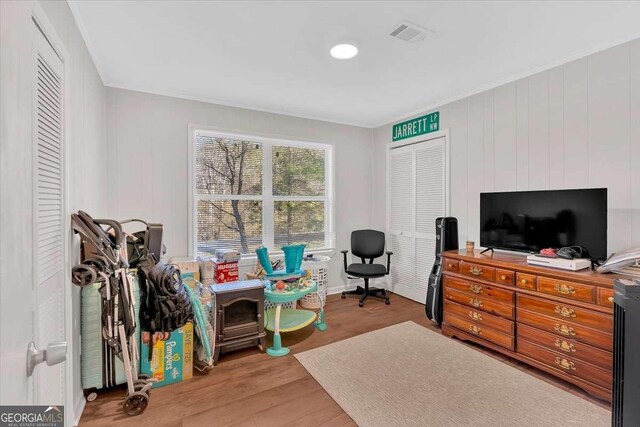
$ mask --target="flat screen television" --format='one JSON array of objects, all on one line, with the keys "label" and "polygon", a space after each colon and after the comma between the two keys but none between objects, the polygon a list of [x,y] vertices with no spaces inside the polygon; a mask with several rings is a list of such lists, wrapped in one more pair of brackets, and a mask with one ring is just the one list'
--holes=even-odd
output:
[{"label": "flat screen television", "polygon": [[535,253],[544,248],[557,248],[575,245],[585,247],[594,259],[607,259],[607,188],[589,189],[480,193],[480,245],[485,247]]}]

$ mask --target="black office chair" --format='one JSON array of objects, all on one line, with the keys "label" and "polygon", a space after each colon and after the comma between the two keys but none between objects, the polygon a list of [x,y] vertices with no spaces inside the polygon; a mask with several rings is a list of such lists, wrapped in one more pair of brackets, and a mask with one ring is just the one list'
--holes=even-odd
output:
[{"label": "black office chair", "polygon": [[[389,305],[390,301],[386,294],[386,290],[378,288],[369,288],[369,279],[383,277],[389,274],[390,262],[392,252],[387,251],[387,263],[386,267],[381,264],[373,264],[374,259],[383,255],[385,246],[385,234],[379,231],[366,229],[368,230],[361,230],[353,231],[351,235],[351,250],[354,255],[361,258],[362,263],[354,263],[347,266],[347,250],[342,250],[344,258],[344,269],[348,276],[350,276],[364,279],[364,288],[358,286],[356,290],[342,292],[341,297],[343,300],[348,295],[361,295],[359,302],[360,307],[364,307],[364,302],[369,296],[382,299]],[[368,263],[364,260],[368,258]]]}]

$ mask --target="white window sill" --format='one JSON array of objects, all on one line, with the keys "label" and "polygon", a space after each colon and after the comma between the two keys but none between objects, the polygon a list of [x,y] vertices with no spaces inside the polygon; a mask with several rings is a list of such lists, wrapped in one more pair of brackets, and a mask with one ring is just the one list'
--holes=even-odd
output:
[{"label": "white window sill", "polygon": [[[244,267],[255,266],[257,262],[257,256],[254,254],[244,254],[238,263],[238,267]],[[326,248],[324,249],[320,249],[305,251],[305,255],[310,254],[319,255],[323,255],[328,256],[330,259],[336,252],[335,248]],[[269,252],[269,257],[273,260],[283,258],[283,251],[275,251],[273,252]]]}]

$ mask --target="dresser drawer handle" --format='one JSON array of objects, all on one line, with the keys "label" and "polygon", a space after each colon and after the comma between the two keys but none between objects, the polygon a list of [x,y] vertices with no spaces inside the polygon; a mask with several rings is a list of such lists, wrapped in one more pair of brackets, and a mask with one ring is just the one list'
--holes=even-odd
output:
[{"label": "dresser drawer handle", "polygon": [[474,298],[470,298],[470,304],[476,308],[483,307],[483,304],[481,300]]},{"label": "dresser drawer handle", "polygon": [[480,313],[478,313],[474,311],[470,311],[469,313],[469,317],[474,320],[478,321],[482,321],[483,319]]},{"label": "dresser drawer handle", "polygon": [[556,339],[555,342],[555,346],[559,348],[561,350],[567,352],[576,352],[575,346],[573,343],[569,343],[565,340]]},{"label": "dresser drawer handle", "polygon": [[555,330],[559,333],[563,335],[570,336],[575,336],[576,334],[575,329],[566,325],[562,324],[556,323],[554,327]]},{"label": "dresser drawer handle", "polygon": [[614,302],[614,298],[615,297],[611,296],[607,298],[608,302],[612,303]]},{"label": "dresser drawer handle", "polygon": [[474,284],[470,284],[469,287],[469,289],[473,292],[477,294],[479,294],[483,292],[483,287],[479,285]]},{"label": "dresser drawer handle", "polygon": [[482,275],[483,271],[481,268],[475,267],[471,267],[469,270],[470,273],[476,276],[478,276]]},{"label": "dresser drawer handle", "polygon": [[566,307],[562,306],[556,306],[555,309],[555,313],[556,313],[564,317],[571,318],[577,317],[576,316],[575,311]]},{"label": "dresser drawer handle", "polygon": [[482,334],[482,330],[476,326],[474,325],[470,325],[468,329],[469,329],[470,332],[476,335],[480,335]]},{"label": "dresser drawer handle", "polygon": [[555,363],[562,368],[566,370],[576,370],[575,363],[564,358],[558,357],[555,358]]},{"label": "dresser drawer handle", "polygon": [[448,269],[451,269],[449,270],[453,269],[453,264],[450,263],[447,265]]},{"label": "dresser drawer handle", "polygon": [[500,279],[504,281],[505,279],[506,281],[506,275],[502,275],[501,274]]},{"label": "dresser drawer handle", "polygon": [[521,283],[523,284],[527,284],[528,283],[527,279],[523,279],[525,278],[521,279]]},{"label": "dresser drawer handle", "polygon": [[574,295],[576,291],[574,287],[563,284],[562,285],[558,284],[555,284],[554,289],[558,292],[562,294],[569,295]]}]

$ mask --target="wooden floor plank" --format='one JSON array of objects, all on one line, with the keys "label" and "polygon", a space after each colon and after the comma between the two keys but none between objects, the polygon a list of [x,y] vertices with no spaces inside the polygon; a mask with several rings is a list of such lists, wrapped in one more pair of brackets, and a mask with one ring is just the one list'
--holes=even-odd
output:
[{"label": "wooden floor plank", "polygon": [[338,416],[319,424],[318,423],[318,427],[347,427],[358,426],[346,413],[343,413]]},{"label": "wooden floor plank", "polygon": [[308,376],[304,378],[279,386],[273,388],[267,393],[257,393],[245,398],[239,399],[231,403],[201,411],[189,416],[184,419],[182,425],[186,427],[190,427],[204,425],[205,421],[215,420],[217,424],[222,425],[233,424],[242,420],[250,418],[257,413],[263,412],[286,401],[290,400],[293,396],[304,395],[310,392],[323,391],[319,384],[312,378]]},{"label": "wooden floor plank", "polygon": [[[280,358],[271,358],[256,347],[222,355],[219,364],[207,374],[195,373],[193,379],[174,385],[153,389],[149,405],[144,414],[136,417],[128,417],[122,413],[122,401],[125,391],[124,387],[98,392],[98,399],[87,403],[81,421],[82,426],[136,427],[193,426],[310,426],[338,427],[356,425],[353,421],[331,398],[292,355],[395,324],[410,320],[436,331],[440,330],[426,318],[423,305],[396,295],[391,295],[391,305],[387,306],[380,300],[367,301],[365,307],[360,308],[356,298],[340,299],[339,295],[328,296],[325,313],[328,331],[320,332],[311,327],[283,335],[283,344],[291,349],[291,354]],[[520,363],[511,363],[511,359],[473,344],[466,344],[476,349],[606,408],[606,403],[593,399],[580,390],[562,381]]]}]

